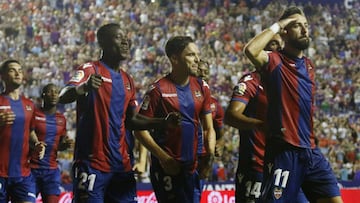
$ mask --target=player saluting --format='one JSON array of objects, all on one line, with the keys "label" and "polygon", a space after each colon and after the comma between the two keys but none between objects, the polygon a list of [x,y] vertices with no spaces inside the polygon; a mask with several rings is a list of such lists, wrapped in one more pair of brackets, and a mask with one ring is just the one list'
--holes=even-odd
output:
[{"label": "player saluting", "polygon": [[[303,51],[308,48],[310,40],[307,20],[302,10],[296,7],[290,7],[285,10],[279,21],[253,38],[245,47],[245,53],[255,66],[263,73],[268,100],[268,108],[269,136],[266,143],[264,177],[262,188],[262,195],[266,202],[293,202],[301,187],[310,202],[338,203],[342,202],[337,182],[329,163],[315,145],[315,139],[313,129],[313,110],[315,83],[314,77],[315,73],[315,67],[308,58],[304,56]],[[266,53],[263,49],[276,33],[280,33],[284,43],[283,51]]]}]

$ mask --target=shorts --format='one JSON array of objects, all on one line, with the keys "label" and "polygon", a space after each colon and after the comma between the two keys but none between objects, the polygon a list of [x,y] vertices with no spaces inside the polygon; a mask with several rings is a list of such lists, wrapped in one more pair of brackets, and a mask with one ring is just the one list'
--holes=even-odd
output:
[{"label": "shorts", "polygon": [[32,174],[36,182],[36,192],[37,196],[40,192],[43,195],[60,195],[61,191],[60,189],[61,187],[61,181],[60,170],[58,169],[32,169]]},{"label": "shorts", "polygon": [[199,176],[197,172],[191,173],[187,170],[183,170],[177,175],[173,176],[165,173],[160,165],[153,161],[150,170],[150,177],[153,189],[157,199],[159,203],[169,203],[167,202],[176,203],[191,203],[196,202],[200,199],[199,195],[200,189],[200,183]]},{"label": "shorts", "polygon": [[292,202],[294,197],[296,197],[301,187],[309,202],[316,202],[317,199],[322,198],[328,198],[340,196],[340,190],[338,186],[336,178],[329,163],[318,148],[313,149],[303,148],[298,148],[288,145],[283,145],[270,148],[273,150],[267,150],[265,157],[264,179],[262,191],[262,197],[268,201],[266,202]]},{"label": "shorts", "polygon": [[263,177],[263,173],[250,168],[244,168],[240,169],[238,168],[235,179],[235,201],[238,203],[242,202],[245,203],[256,202],[260,202],[261,188],[262,181]]},{"label": "shorts", "polygon": [[79,202],[96,203],[101,202],[124,203],[122,202],[131,203],[137,203],[136,182],[133,172],[103,172],[93,168],[87,163],[75,163],[73,167],[73,176],[74,174],[73,183],[74,201]]},{"label": "shorts", "polygon": [[35,191],[35,182],[32,175],[30,174],[29,176],[23,177],[7,177],[9,178],[0,177],[0,203],[7,203],[9,199],[7,198],[10,197],[12,201],[18,201],[18,202],[22,201],[35,202],[36,198]]}]

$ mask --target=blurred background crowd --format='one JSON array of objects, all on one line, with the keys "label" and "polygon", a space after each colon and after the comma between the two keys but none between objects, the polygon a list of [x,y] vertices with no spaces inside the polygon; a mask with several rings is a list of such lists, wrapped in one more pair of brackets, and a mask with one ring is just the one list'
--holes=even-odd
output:
[{"label": "blurred background crowd", "polygon": [[[306,53],[313,61],[317,69],[316,73],[317,91],[315,101],[316,109],[314,126],[319,148],[329,160],[339,180],[360,180],[360,34],[360,0],[297,1],[241,0],[150,0],[144,1],[133,0],[0,0],[0,61],[10,57],[20,59],[27,74],[23,92],[39,104],[40,89],[50,82],[62,87],[70,78],[75,68],[85,62],[99,59],[100,53],[96,40],[96,31],[100,25],[111,22],[119,23],[127,30],[131,45],[131,58],[122,65],[134,78],[138,92],[137,96],[140,103],[149,83],[169,71],[170,66],[164,52],[165,42],[173,35],[191,35],[201,49],[201,57],[210,63],[211,78],[209,82],[213,93],[219,100],[225,110],[232,95],[232,89],[243,74],[253,70],[253,66],[242,51],[244,44],[255,35],[275,22],[286,6],[293,4],[303,7],[309,21],[312,43]],[[237,129],[225,126],[226,147],[223,156],[215,160],[211,180],[216,181],[233,180],[237,164],[239,137]],[[75,103],[58,107],[67,118],[69,136],[75,138]],[[72,182],[69,176],[72,158],[72,150],[59,153],[59,161],[63,174],[64,183]],[[143,174],[139,181],[148,181],[147,174]]]}]

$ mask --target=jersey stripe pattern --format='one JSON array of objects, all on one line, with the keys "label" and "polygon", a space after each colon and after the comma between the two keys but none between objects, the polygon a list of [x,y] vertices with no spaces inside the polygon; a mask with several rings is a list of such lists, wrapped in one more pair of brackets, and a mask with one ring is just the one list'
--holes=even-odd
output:
[{"label": "jersey stripe pattern", "polygon": [[98,61],[84,64],[78,68],[76,73],[70,81],[68,85],[80,85],[88,80],[91,74],[100,74],[103,81],[101,87],[97,90],[92,90],[77,100],[77,132],[75,146],[75,161],[89,161],[92,167],[103,172],[127,172],[131,171],[131,166],[130,157],[128,153],[128,145],[126,141],[125,119],[127,111],[136,109],[137,105],[135,94],[135,88],[133,80],[127,73],[122,70],[116,71],[112,69],[102,62]]},{"label": "jersey stripe pattern", "polygon": [[211,113],[210,102],[210,91],[208,85],[202,80],[195,77],[190,77],[188,85],[182,86],[175,85],[170,79],[168,75],[154,83],[146,94],[139,113],[151,117],[164,117],[171,112],[180,112],[182,117],[181,126],[174,129],[155,129],[152,134],[156,143],[160,146],[169,154],[177,160],[184,164],[188,170],[193,171],[195,170],[197,162],[198,135],[200,115]]},{"label": "jersey stripe pattern", "polygon": [[315,70],[314,66],[309,59],[305,57],[299,58],[291,58],[279,52],[269,52],[269,62],[265,71],[267,81],[271,81],[268,86],[269,110],[269,117],[271,136],[281,139],[294,146],[305,148],[315,148],[315,141],[313,131],[313,121],[315,82],[314,80]]},{"label": "jersey stripe pattern", "polygon": [[59,112],[52,114],[46,114],[40,109],[36,108],[35,113],[35,131],[39,141],[42,141],[46,143],[46,148],[44,158],[40,160],[36,157],[32,156],[30,164],[31,168],[50,169],[55,169],[58,167],[57,160],[57,155],[58,147],[60,139],[66,135],[66,120],[63,114]]},{"label": "jersey stripe pattern", "polygon": [[0,126],[0,141],[1,145],[0,150],[0,177],[19,177],[28,176],[30,173],[30,169],[29,162],[30,158],[29,147],[29,138],[30,132],[33,127],[34,123],[34,105],[32,101],[22,96],[21,96],[19,100],[13,100],[7,96],[1,94],[0,99],[0,111],[12,111],[15,115],[15,119],[13,124]]}]

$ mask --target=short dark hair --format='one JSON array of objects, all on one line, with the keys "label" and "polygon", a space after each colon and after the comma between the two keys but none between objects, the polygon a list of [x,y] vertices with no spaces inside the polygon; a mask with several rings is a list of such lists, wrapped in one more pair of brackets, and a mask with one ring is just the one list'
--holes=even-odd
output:
[{"label": "short dark hair", "polygon": [[187,36],[176,36],[169,39],[166,44],[165,49],[166,54],[169,58],[174,55],[178,55],[182,53],[182,52],[189,43],[193,43],[194,41],[191,37]]},{"label": "short dark hair", "polygon": [[41,91],[41,96],[45,96],[44,95],[50,88],[51,87],[58,87],[53,83],[49,83],[43,87]]},{"label": "short dark hair", "polygon": [[297,14],[299,14],[303,16],[305,15],[303,11],[298,7],[294,6],[290,6],[292,7],[287,8],[283,13],[279,20],[281,20],[287,18],[292,15]]},{"label": "short dark hair", "polygon": [[7,72],[9,64],[12,63],[16,63],[20,65],[21,65],[19,61],[15,59],[8,59],[6,60],[1,64],[0,69],[0,75],[3,75]]},{"label": "short dark hair", "polygon": [[102,46],[103,41],[111,36],[109,34],[114,32],[114,30],[119,29],[121,28],[119,24],[115,23],[108,23],[110,24],[106,24],[100,27],[97,32],[97,39],[99,43],[100,46]]}]

